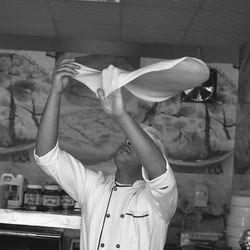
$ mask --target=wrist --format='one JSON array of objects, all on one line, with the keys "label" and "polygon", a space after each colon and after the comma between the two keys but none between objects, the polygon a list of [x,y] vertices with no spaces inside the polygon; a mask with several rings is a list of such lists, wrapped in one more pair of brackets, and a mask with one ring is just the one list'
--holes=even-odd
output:
[{"label": "wrist", "polygon": [[61,95],[63,91],[62,89],[59,89],[53,85],[52,84],[51,90],[51,94]]},{"label": "wrist", "polygon": [[115,120],[119,123],[121,123],[128,119],[129,119],[130,116],[129,115],[127,112],[128,111],[124,111],[123,113],[118,116],[115,116]]}]

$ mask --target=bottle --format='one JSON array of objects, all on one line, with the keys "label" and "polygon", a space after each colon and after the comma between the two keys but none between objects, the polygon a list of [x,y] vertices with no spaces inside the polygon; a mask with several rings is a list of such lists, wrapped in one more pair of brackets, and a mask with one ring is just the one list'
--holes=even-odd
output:
[{"label": "bottle", "polygon": [[4,184],[0,185],[0,208],[7,208],[8,200],[8,192],[9,186],[7,185]]},{"label": "bottle", "polygon": [[42,210],[43,200],[43,190],[41,185],[29,185],[28,184],[27,189],[24,195],[24,207],[26,210],[30,210],[37,211]]},{"label": "bottle", "polygon": [[8,191],[8,198],[7,207],[13,209],[21,208],[23,204],[24,188],[24,182],[25,184],[24,176],[20,174],[17,174],[16,178],[13,174],[7,173],[3,173],[0,179],[0,185],[7,185],[9,186]]},{"label": "bottle", "polygon": [[63,190],[61,192],[61,206],[62,210],[66,212],[68,211],[72,211],[74,208],[75,204],[75,200]]},{"label": "bottle", "polygon": [[57,185],[47,185],[45,186],[44,187],[43,202],[43,206],[45,210],[50,211],[55,211],[59,210],[60,206],[60,187]]}]

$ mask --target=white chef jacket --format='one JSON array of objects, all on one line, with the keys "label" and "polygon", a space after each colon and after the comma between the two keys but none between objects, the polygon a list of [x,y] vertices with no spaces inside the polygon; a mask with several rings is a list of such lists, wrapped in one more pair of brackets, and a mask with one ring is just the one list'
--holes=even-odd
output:
[{"label": "white chef jacket", "polygon": [[105,177],[101,172],[97,173],[84,167],[81,162],[76,159],[68,153],[60,149],[58,144],[49,152],[40,158],[34,153],[36,162],[45,172],[56,180],[61,187],[79,203],[82,212],[81,223],[80,250],[111,250],[115,249],[126,250],[163,250],[165,243],[169,222],[175,211],[177,204],[177,190],[174,175],[168,163],[164,174],[152,180],[148,180],[146,172],[143,168],[143,176],[144,180],[138,180],[132,186],[120,185],[115,182],[115,177],[111,176]]}]

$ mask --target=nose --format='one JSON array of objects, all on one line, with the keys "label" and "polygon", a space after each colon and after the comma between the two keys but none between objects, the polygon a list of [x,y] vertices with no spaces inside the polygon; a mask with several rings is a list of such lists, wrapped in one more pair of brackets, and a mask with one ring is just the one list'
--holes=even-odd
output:
[{"label": "nose", "polygon": [[132,145],[129,139],[126,139],[125,141],[125,145],[129,146],[130,148]]}]

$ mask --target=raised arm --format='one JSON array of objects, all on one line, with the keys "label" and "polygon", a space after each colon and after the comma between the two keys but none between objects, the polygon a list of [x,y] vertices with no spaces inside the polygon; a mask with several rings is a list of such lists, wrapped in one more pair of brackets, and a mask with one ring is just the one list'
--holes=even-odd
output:
[{"label": "raised arm", "polygon": [[131,143],[133,148],[137,155],[141,163],[146,170],[148,175],[149,179],[153,179],[163,174],[166,170],[166,163],[164,158],[161,152],[154,142],[133,118],[129,115],[125,109],[121,92],[121,88],[115,91],[105,98],[104,93],[102,89],[98,89],[98,94],[103,108],[106,113],[114,118],[118,123]]},{"label": "raised arm", "polygon": [[68,85],[69,81],[69,77],[76,76],[77,72],[76,69],[79,67],[74,63],[74,59],[66,59],[56,66],[54,71],[53,78],[52,86],[45,107],[39,126],[37,137],[36,146],[36,155],[40,156],[44,155],[52,149],[56,144],[58,136],[58,124],[60,111],[61,95],[64,88]]}]

